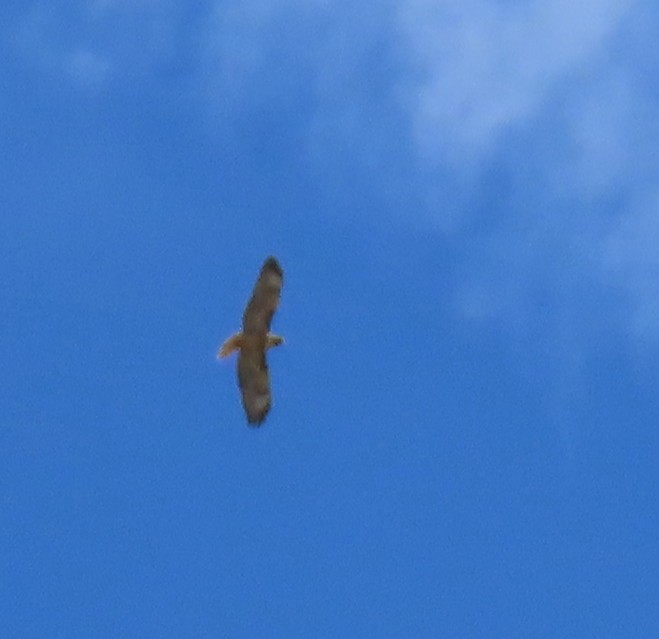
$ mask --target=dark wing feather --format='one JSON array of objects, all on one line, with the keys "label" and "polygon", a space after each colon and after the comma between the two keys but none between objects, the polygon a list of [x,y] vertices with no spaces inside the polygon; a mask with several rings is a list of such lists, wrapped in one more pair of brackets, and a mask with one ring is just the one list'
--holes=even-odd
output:
[{"label": "dark wing feather", "polygon": [[283,270],[274,257],[268,257],[262,267],[251,297],[248,303],[243,316],[243,334],[259,334],[264,335],[268,333],[273,316],[278,306],[283,282]]},{"label": "dark wing feather", "polygon": [[266,361],[264,343],[259,339],[251,339],[247,338],[244,341],[238,357],[238,379],[242,397],[242,403],[250,425],[258,426],[263,422],[271,406],[271,397],[269,375]]}]

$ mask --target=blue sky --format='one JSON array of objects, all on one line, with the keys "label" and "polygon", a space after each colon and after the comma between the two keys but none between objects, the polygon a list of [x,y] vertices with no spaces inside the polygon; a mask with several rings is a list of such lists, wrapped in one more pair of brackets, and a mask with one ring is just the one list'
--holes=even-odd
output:
[{"label": "blue sky", "polygon": [[[0,30],[0,110],[3,153],[0,157],[0,352],[0,604],[4,636],[11,638],[164,637],[653,637],[659,632],[658,469],[659,238],[658,11],[651,3],[631,0],[546,1],[394,0],[379,3],[261,0],[5,2]],[[237,327],[261,261],[276,254],[287,273],[276,327],[288,342],[270,355],[275,407],[262,429],[247,429],[236,389],[234,362],[216,362],[216,346]]]}]

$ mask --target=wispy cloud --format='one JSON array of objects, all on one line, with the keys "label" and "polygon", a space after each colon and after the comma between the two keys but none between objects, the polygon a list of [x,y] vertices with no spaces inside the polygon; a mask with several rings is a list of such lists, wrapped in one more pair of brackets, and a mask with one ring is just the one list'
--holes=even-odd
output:
[{"label": "wispy cloud", "polygon": [[512,129],[526,125],[553,99],[581,76],[587,75],[602,59],[608,40],[615,31],[628,8],[626,1],[594,0],[575,4],[566,0],[497,3],[475,0],[457,3],[440,0],[411,0],[400,3],[401,34],[406,40],[420,79],[411,88],[408,100],[419,150],[431,161],[441,161],[453,165],[475,165],[494,151],[502,136]]},{"label": "wispy cloud", "polygon": [[[268,2],[261,0],[247,0],[243,2],[230,1],[213,3],[209,19],[202,32],[198,72],[200,77],[202,94],[207,98],[218,119],[222,119],[238,111],[268,109],[277,110],[287,98],[286,87],[273,85],[285,75],[281,70],[288,70],[291,80],[289,90],[299,84],[301,74],[305,72],[303,56],[292,57],[291,49],[295,44],[294,34],[300,31],[300,19],[287,26],[286,20],[288,12],[296,10],[298,3],[290,0],[275,0]],[[314,51],[306,51],[310,58]]]},{"label": "wispy cloud", "polygon": [[659,345],[659,187],[652,192],[647,193],[647,199],[639,202],[620,217],[602,245],[602,256],[603,276],[609,284],[620,288],[625,292],[627,299],[627,314],[634,337]]},{"label": "wispy cloud", "polygon": [[[570,281],[582,281],[629,301],[634,335],[659,333],[658,291],[651,284],[659,266],[659,255],[649,240],[659,227],[659,211],[655,194],[659,176],[656,160],[659,143],[659,99],[651,87],[651,74],[639,72],[638,49],[643,46],[637,31],[642,4],[630,1],[594,0],[576,5],[562,0],[550,2],[492,3],[476,0],[457,4],[435,0],[410,0],[399,5],[402,33],[416,73],[406,86],[405,99],[419,156],[438,172],[448,173],[467,190],[478,193],[489,170],[503,175],[508,184],[503,199],[491,214],[502,216],[486,237],[480,236],[474,244],[479,255],[465,255],[464,283],[457,292],[458,307],[470,318],[500,318],[508,323],[532,322],[538,288],[553,289]],[[559,314],[590,301],[577,291],[551,303],[543,312]],[[469,220],[470,213],[463,205],[462,214]],[[651,43],[646,26],[645,47]]]},{"label": "wispy cloud", "polygon": [[62,57],[61,63],[65,71],[75,80],[81,84],[98,86],[104,82],[111,70],[110,64],[108,60],[89,50],[80,49]]},{"label": "wispy cloud", "polygon": [[17,47],[40,68],[63,75],[80,85],[97,89],[110,80],[119,77],[134,77],[151,69],[153,64],[172,53],[176,13],[171,0],[138,0],[132,3],[121,0],[80,0],[64,6],[38,1],[26,6],[26,10],[16,25],[13,37]]}]

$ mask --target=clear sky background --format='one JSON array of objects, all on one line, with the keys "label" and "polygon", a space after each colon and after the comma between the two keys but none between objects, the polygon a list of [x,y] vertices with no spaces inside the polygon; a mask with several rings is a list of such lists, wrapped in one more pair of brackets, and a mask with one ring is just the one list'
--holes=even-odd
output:
[{"label": "clear sky background", "polygon": [[[67,2],[3,2],[0,24],[0,624],[7,639],[333,637],[634,638],[659,636],[659,8],[642,0],[387,0],[380,2],[313,0],[78,0]],[[235,363],[215,361],[216,348],[238,325],[260,265],[269,253],[279,257],[287,279],[274,327],[288,342],[270,355],[275,407],[261,430],[247,428],[236,388]]]}]

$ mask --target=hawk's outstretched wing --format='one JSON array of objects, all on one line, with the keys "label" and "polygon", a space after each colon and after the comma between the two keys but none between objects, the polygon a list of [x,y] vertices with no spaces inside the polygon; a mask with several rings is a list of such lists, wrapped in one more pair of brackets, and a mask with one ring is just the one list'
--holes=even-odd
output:
[{"label": "hawk's outstretched wing", "polygon": [[274,257],[268,257],[262,267],[251,297],[243,314],[243,334],[258,334],[264,337],[269,331],[272,318],[278,306],[283,282],[283,270]]},{"label": "hawk's outstretched wing", "polygon": [[247,420],[250,425],[258,426],[263,422],[271,406],[271,395],[269,375],[265,354],[265,349],[258,346],[251,340],[247,339],[243,343],[238,359],[238,380],[241,391],[243,406],[247,416]]},{"label": "hawk's outstretched wing", "polygon": [[274,257],[268,257],[264,263],[250,299],[243,315],[243,330],[242,343],[238,359],[238,380],[242,395],[243,404],[249,423],[253,425],[260,425],[264,420],[270,408],[271,402],[270,382],[265,353],[271,321],[278,305],[283,284],[283,270]]}]

